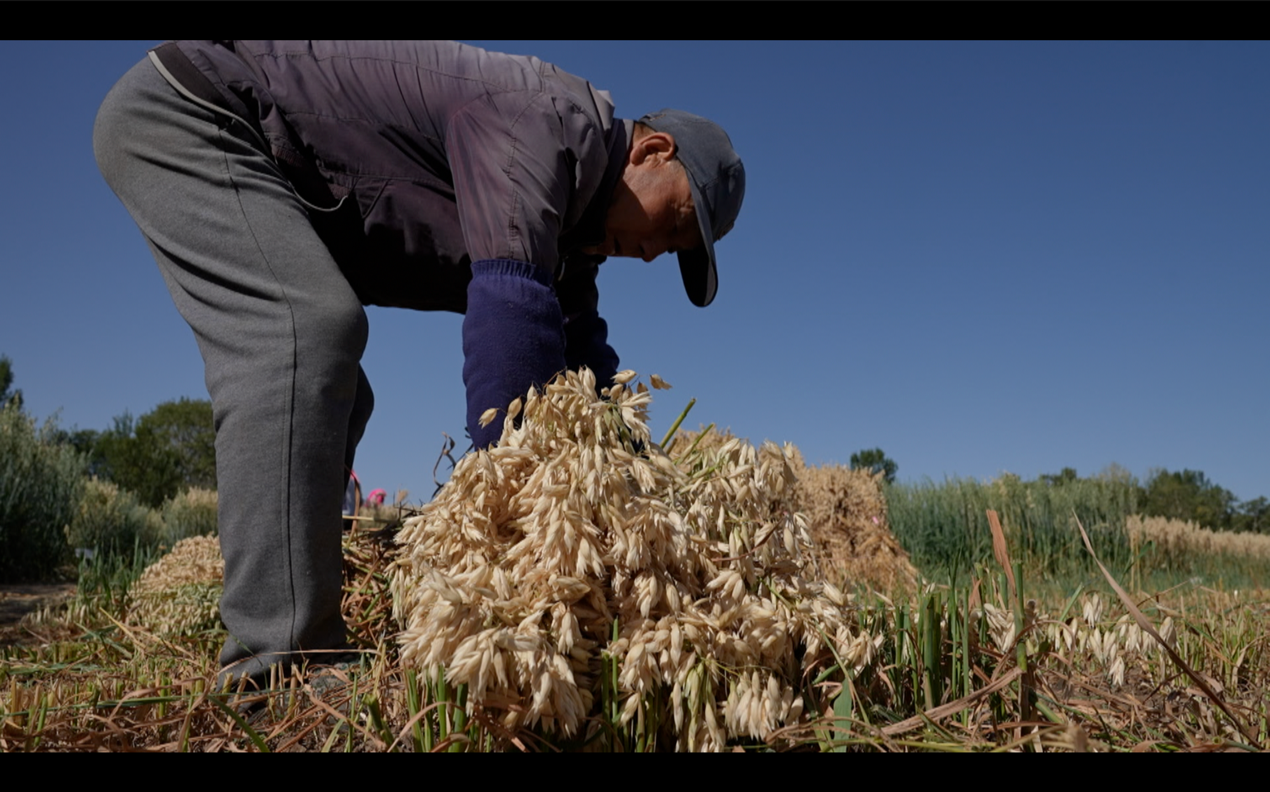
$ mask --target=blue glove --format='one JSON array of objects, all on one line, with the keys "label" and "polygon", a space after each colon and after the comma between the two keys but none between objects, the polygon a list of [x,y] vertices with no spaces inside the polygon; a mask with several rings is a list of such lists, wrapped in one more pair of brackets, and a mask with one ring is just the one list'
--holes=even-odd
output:
[{"label": "blue glove", "polygon": [[480,416],[491,407],[504,411],[516,397],[523,398],[531,385],[540,388],[566,368],[564,319],[547,273],[529,263],[503,259],[491,259],[471,263],[472,279],[468,287],[468,303],[462,330],[464,358],[463,377],[467,392],[467,426],[475,448],[485,449],[497,442],[502,432],[502,418],[496,419],[484,428],[479,425]]},{"label": "blue glove", "polygon": [[614,375],[618,372],[619,359],[612,347],[607,344],[607,324],[596,311],[592,310],[569,319],[565,324],[564,329],[566,340],[565,356],[569,370],[577,370],[582,366],[588,367],[595,375],[597,392],[612,385]]}]

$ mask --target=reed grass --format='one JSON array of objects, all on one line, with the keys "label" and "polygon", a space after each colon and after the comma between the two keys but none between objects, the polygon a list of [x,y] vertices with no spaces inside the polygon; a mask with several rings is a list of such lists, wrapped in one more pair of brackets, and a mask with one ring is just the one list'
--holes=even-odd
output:
[{"label": "reed grass", "polygon": [[1136,496],[1130,484],[1092,479],[1079,480],[1056,486],[1007,475],[988,483],[954,477],[938,485],[932,482],[887,485],[886,498],[892,530],[915,564],[930,578],[947,582],[953,570],[992,560],[991,532],[986,514],[990,509],[998,513],[1015,557],[1035,576],[1050,579],[1092,580],[1093,568],[1076,531],[1076,521],[1085,525],[1100,557],[1113,569],[1125,571],[1135,558],[1124,528],[1126,519],[1136,511]]}]

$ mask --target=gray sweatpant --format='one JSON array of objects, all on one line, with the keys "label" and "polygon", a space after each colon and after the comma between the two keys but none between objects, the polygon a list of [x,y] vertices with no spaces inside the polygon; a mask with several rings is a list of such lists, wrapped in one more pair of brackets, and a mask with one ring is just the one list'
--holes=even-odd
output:
[{"label": "gray sweatpant", "polygon": [[215,419],[220,543],[226,563],[221,613],[230,635],[220,655],[221,677],[263,679],[272,663],[323,659],[322,652],[346,647],[345,626],[339,610],[342,583],[341,498],[354,453],[372,409],[373,396],[359,362],[367,340],[367,317],[357,297],[310,222],[309,212],[251,131],[182,97],[146,59],[129,71],[107,95],[95,121],[94,150],[103,176],[137,222],[154,255],[179,311],[193,330],[203,359]]}]

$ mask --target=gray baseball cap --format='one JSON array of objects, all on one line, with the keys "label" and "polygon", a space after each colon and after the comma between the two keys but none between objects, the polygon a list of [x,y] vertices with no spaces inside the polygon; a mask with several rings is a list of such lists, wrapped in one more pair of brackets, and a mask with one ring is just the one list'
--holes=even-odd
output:
[{"label": "gray baseball cap", "polygon": [[643,116],[639,121],[655,131],[668,133],[673,137],[676,145],[676,155],[686,171],[704,245],[700,248],[678,252],[678,257],[684,285],[690,299],[696,306],[705,307],[711,303],[717,291],[717,273],[714,243],[732,229],[742,204],[745,186],[745,174],[741,160],[732,147],[730,139],[720,126],[704,118],[681,110],[666,109]]}]

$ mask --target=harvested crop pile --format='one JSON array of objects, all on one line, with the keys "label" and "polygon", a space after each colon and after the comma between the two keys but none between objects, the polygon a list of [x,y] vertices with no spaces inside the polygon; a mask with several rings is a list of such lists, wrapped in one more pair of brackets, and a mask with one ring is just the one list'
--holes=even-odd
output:
[{"label": "harvested crop pile", "polygon": [[806,514],[822,569],[839,585],[866,584],[884,592],[916,590],[918,572],[888,526],[886,502],[879,483],[882,475],[835,465],[797,468],[800,509]]},{"label": "harvested crop pile", "polygon": [[220,625],[219,604],[222,588],[224,566],[217,537],[197,536],[180,540],[172,550],[146,569],[131,589],[130,622],[158,635],[183,635],[216,628]]},{"label": "harvested crop pile", "polygon": [[[161,635],[189,634],[220,627],[219,602],[223,587],[223,562],[217,537],[199,536],[180,540],[172,550],[146,569],[130,591],[129,622],[150,632]],[[385,542],[378,531],[358,530],[343,534],[344,589],[341,609],[353,640],[360,648],[374,649],[393,629],[385,569],[389,566],[392,544]]]},{"label": "harvested crop pile", "polygon": [[[865,585],[886,593],[915,591],[918,572],[890,529],[885,498],[881,488],[881,475],[837,465],[807,466],[796,446],[789,444],[784,450],[797,480],[796,509],[806,516],[813,544],[812,552],[817,565],[825,577],[840,587]],[[695,442],[703,449],[717,448],[735,439],[729,431],[704,431],[685,433],[677,441],[681,446]]]},{"label": "harvested crop pile", "polygon": [[785,452],[770,442],[759,449],[734,439],[714,448],[686,447],[673,461],[650,438],[647,424],[648,388],[628,389],[634,372],[622,372],[603,400],[596,397],[594,376],[585,370],[558,377],[542,394],[532,391],[507,409],[499,446],[464,456],[441,492],[402,528],[392,582],[394,611],[405,627],[400,639],[402,665],[467,688],[468,710],[498,716],[508,728],[533,727],[561,736],[607,738],[606,724],[681,750],[721,750],[732,738],[765,738],[782,726],[802,722],[826,704],[814,682],[833,666],[860,667],[870,659],[875,643],[856,630],[852,612],[838,588],[812,579],[808,527],[796,510],[795,478]]}]

